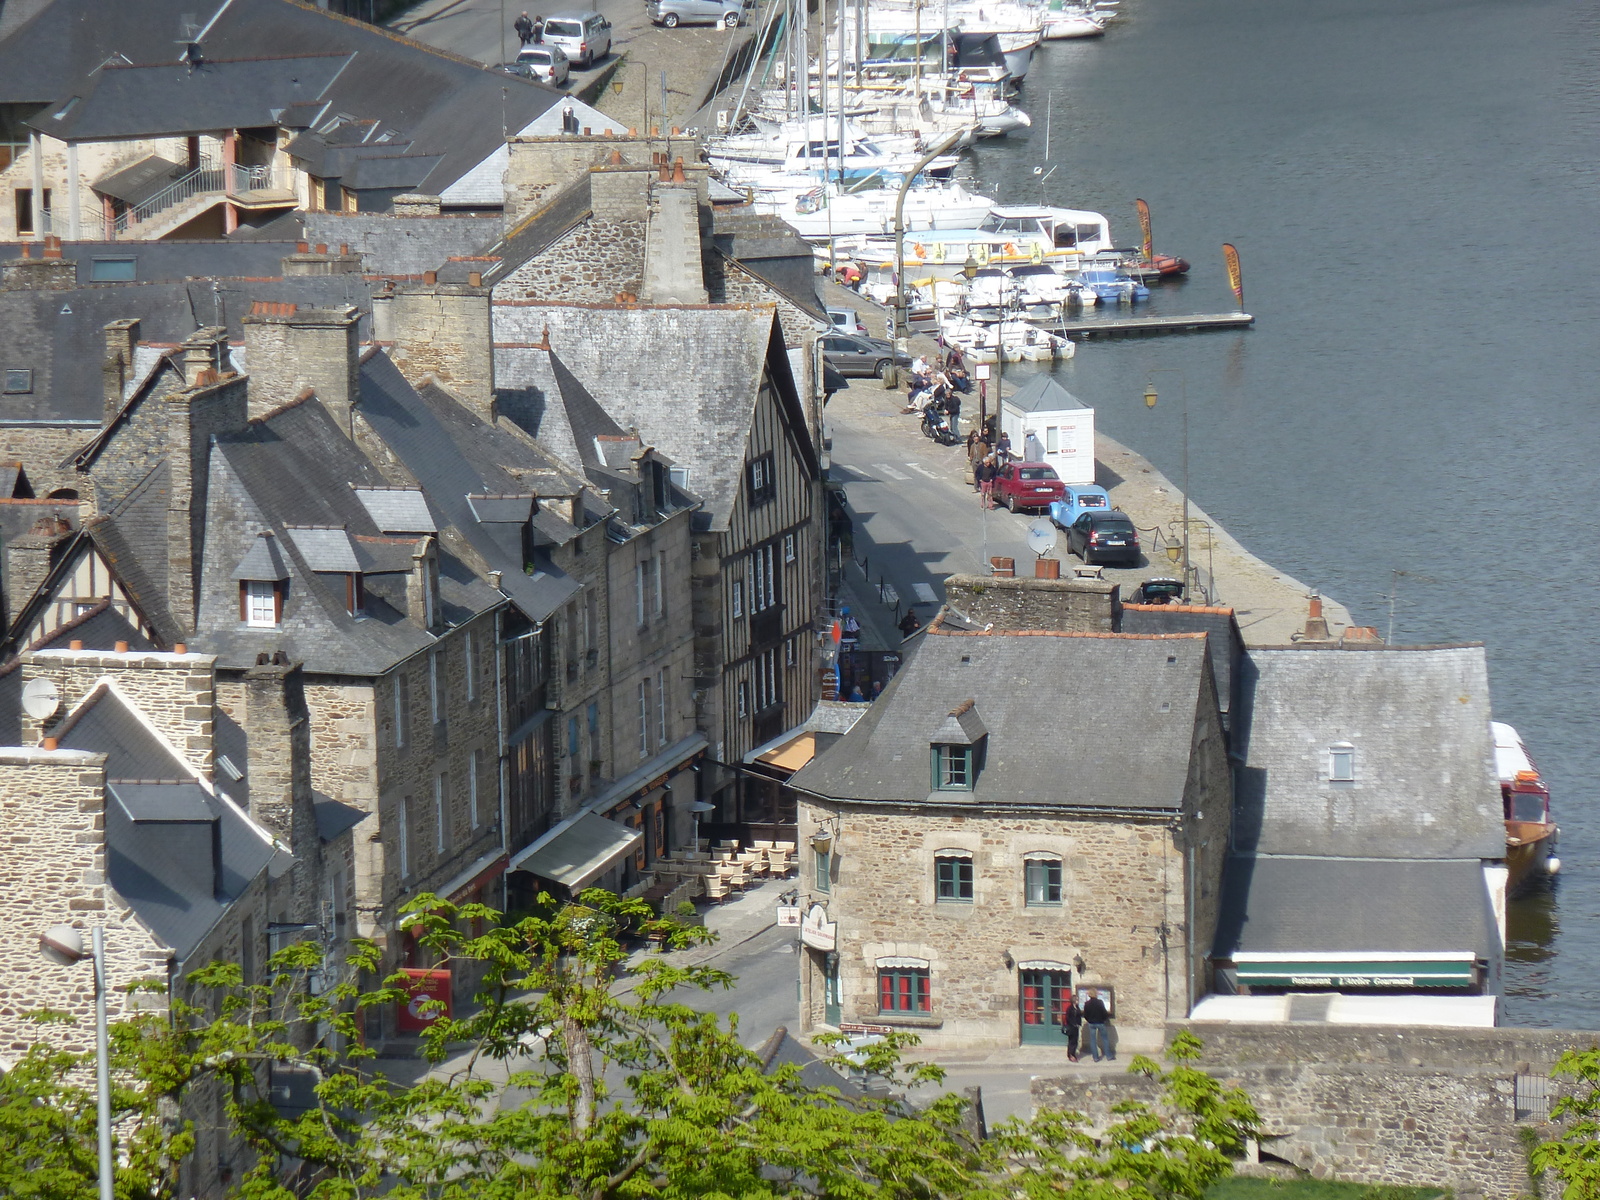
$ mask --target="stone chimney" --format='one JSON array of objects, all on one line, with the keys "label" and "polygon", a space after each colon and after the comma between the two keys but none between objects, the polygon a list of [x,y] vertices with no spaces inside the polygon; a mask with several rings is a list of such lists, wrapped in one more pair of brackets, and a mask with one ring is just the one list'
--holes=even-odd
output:
[{"label": "stone chimney", "polygon": [[1323,614],[1323,605],[1320,595],[1314,593],[1310,598],[1307,622],[1299,640],[1314,642],[1326,642],[1332,640],[1328,624]]},{"label": "stone chimney", "polygon": [[248,764],[249,808],[251,816],[278,835],[299,859],[313,849],[316,837],[310,773],[310,726],[301,664],[274,664],[252,666],[244,672],[244,711],[241,723],[248,734]]},{"label": "stone chimney", "polygon": [[653,202],[648,221],[644,281],[641,295],[645,302],[655,304],[704,304],[709,301],[703,273],[698,185],[685,180],[680,158],[670,182],[658,182],[653,188]]},{"label": "stone chimney", "polygon": [[413,193],[396,195],[391,202],[391,210],[394,216],[417,217],[436,217],[441,215],[442,207],[442,199],[438,196]]},{"label": "stone chimney", "polygon": [[321,309],[300,309],[291,304],[258,301],[243,319],[250,377],[249,411],[252,420],[293,401],[308,388],[312,389],[348,437],[351,430],[351,415],[359,397],[359,310],[352,306]]},{"label": "stone chimney", "polygon": [[331,252],[327,244],[318,244],[314,247],[299,242],[296,252],[283,257],[281,264],[282,275],[286,277],[320,275],[360,274],[362,270],[362,258],[359,252],[352,252],[347,244],[338,245],[336,252]]},{"label": "stone chimney", "polygon": [[48,575],[72,530],[71,525],[57,515],[46,515],[39,518],[28,534],[11,540],[5,547],[5,575],[4,580],[5,618],[7,625],[14,621]]},{"label": "stone chimney", "polygon": [[395,363],[413,383],[429,374],[488,422],[495,420],[491,289],[480,285],[432,282],[399,286],[386,303],[385,329]]},{"label": "stone chimney", "polygon": [[173,746],[200,773],[210,778],[213,767],[215,656],[191,653],[179,654],[150,651],[50,650],[23,653],[21,660],[24,686],[33,679],[48,678],[56,684],[61,699],[56,713],[42,721],[22,715],[23,744],[34,745],[57,729],[64,718],[107,677],[121,693]]},{"label": "stone chimney", "polygon": [[1024,578],[965,575],[952,575],[945,580],[946,601],[952,609],[979,625],[1005,630],[1108,633],[1118,630],[1120,606],[1119,585],[1104,580]]},{"label": "stone chimney", "polygon": [[0,291],[45,290],[65,290],[77,287],[77,263],[62,257],[60,238],[52,235],[46,238],[41,258],[31,257],[32,243],[22,243],[22,257],[6,261],[0,268]]},{"label": "stone chimney", "polygon": [[170,609],[185,633],[194,632],[197,611],[198,577],[204,534],[208,490],[210,441],[213,437],[240,432],[247,426],[248,378],[230,373],[228,378],[217,378],[210,363],[226,360],[226,333],[219,329],[198,331],[183,347],[186,386],[160,398],[170,476],[168,500],[168,596]]},{"label": "stone chimney", "polygon": [[140,322],[136,317],[109,322],[104,328],[106,356],[103,368],[104,392],[104,424],[109,425],[121,410],[125,390],[134,377],[135,356],[140,337]]},{"label": "stone chimney", "polygon": [[437,542],[432,536],[423,538],[412,554],[412,566],[407,582],[407,609],[409,618],[421,628],[431,630],[441,628],[443,623],[439,593],[439,567]]}]

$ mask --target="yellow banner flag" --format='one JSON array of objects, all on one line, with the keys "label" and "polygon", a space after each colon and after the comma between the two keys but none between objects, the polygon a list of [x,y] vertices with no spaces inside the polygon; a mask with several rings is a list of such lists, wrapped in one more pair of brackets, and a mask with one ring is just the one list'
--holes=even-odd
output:
[{"label": "yellow banner flag", "polygon": [[1143,262],[1148,263],[1153,263],[1153,243],[1150,211],[1147,202],[1142,199],[1136,199],[1135,203],[1139,218],[1142,234],[1142,246]]},{"label": "yellow banner flag", "polygon": [[1232,243],[1224,243],[1222,248],[1231,286],[1241,310],[1243,309],[1243,294],[1241,269],[1238,251]]}]

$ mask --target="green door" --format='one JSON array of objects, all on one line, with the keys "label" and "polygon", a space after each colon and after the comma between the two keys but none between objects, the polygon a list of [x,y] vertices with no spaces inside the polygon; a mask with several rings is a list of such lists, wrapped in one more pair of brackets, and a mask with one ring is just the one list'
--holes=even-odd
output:
[{"label": "green door", "polygon": [[824,978],[825,990],[825,1011],[824,1020],[826,1024],[836,1027],[840,1025],[842,1018],[841,988],[839,976],[837,955],[830,953],[824,958],[825,970]]},{"label": "green door", "polygon": [[1019,973],[1021,1036],[1022,1044],[1047,1044],[1065,1048],[1065,1039],[1062,1029],[1062,1015],[1071,995],[1070,971],[1024,970]]}]

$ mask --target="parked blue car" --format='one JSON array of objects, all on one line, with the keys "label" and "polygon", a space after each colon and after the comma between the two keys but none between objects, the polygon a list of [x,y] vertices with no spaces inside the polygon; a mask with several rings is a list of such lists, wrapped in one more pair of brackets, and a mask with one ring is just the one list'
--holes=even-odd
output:
[{"label": "parked blue car", "polygon": [[1049,505],[1049,515],[1054,524],[1063,529],[1069,528],[1084,512],[1109,510],[1111,506],[1108,494],[1104,488],[1097,485],[1067,485],[1063,497]]}]

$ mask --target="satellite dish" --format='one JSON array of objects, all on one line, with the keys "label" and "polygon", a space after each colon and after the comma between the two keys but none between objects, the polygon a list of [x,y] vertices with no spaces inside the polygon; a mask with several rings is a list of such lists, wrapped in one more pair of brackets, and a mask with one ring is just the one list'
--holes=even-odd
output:
[{"label": "satellite dish", "polygon": [[1042,518],[1034,521],[1029,525],[1026,537],[1029,548],[1037,555],[1042,555],[1055,547],[1057,539],[1056,529],[1050,521]]},{"label": "satellite dish", "polygon": [[37,720],[45,720],[55,713],[59,707],[60,693],[55,683],[47,678],[39,678],[31,681],[22,689],[22,706],[28,715]]}]

